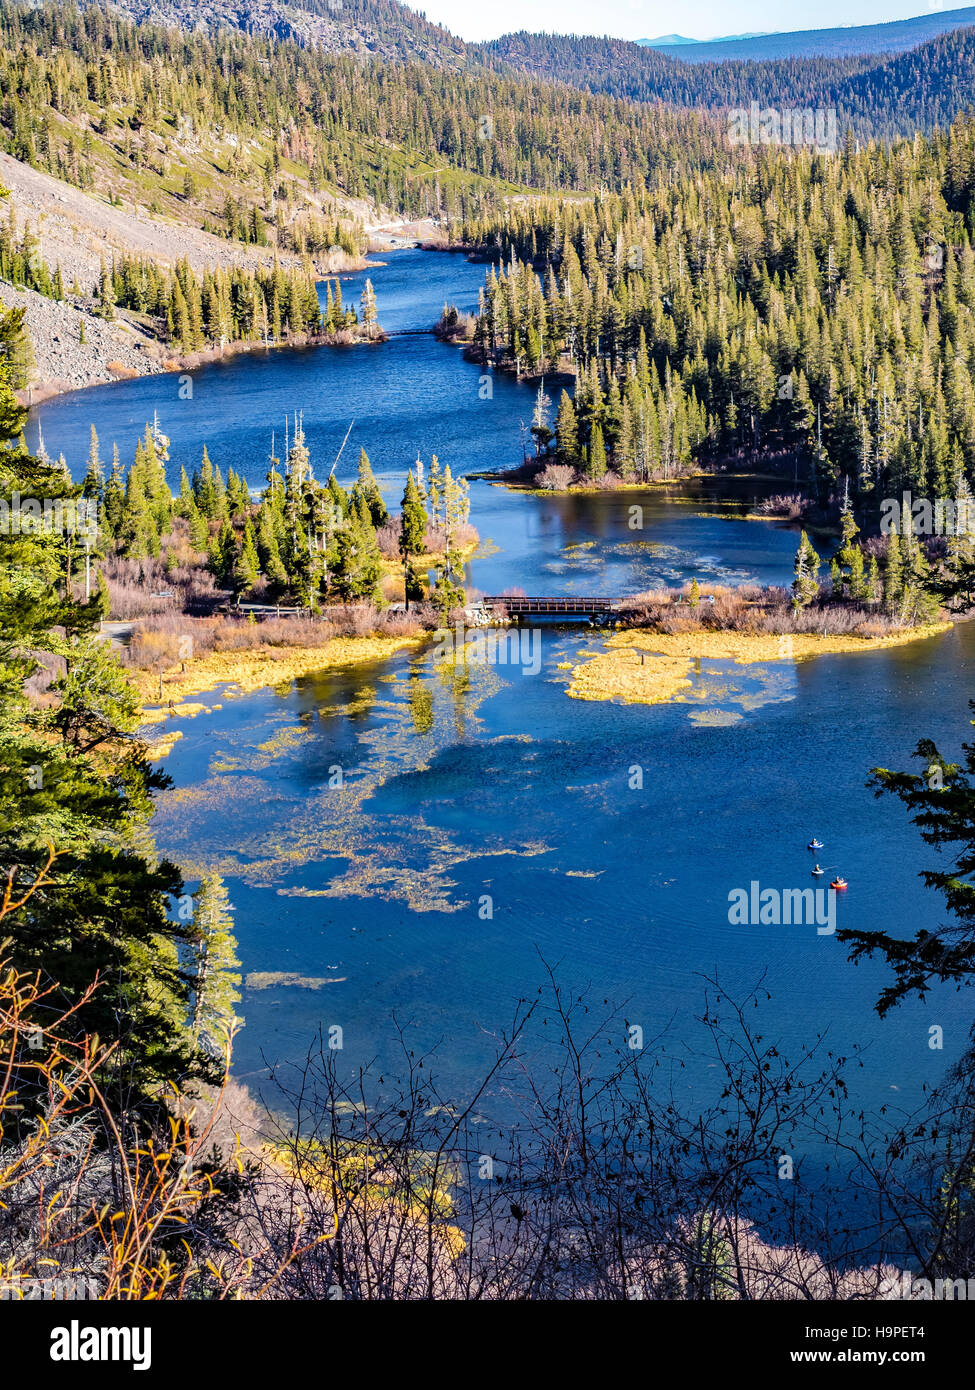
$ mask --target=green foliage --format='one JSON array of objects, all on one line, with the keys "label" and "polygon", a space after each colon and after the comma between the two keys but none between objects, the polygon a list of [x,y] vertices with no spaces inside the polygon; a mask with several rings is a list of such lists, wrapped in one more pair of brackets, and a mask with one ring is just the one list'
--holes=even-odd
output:
[{"label": "green foliage", "polygon": [[178,262],[172,272],[145,258],[121,257],[112,262],[111,280],[114,302],[124,308],[154,317],[167,340],[187,351],[239,341],[269,341],[356,326],[355,311],[342,314],[342,323],[323,321],[314,273],[309,260],[301,267],[284,268],[280,265],[252,270],[245,267],[215,268],[198,275],[185,260]]},{"label": "green foliage", "polygon": [[[503,258],[487,271],[473,342],[483,360],[515,370],[575,371],[574,420],[567,395],[560,399],[555,429],[560,460],[578,467],[585,448],[590,470],[599,468],[598,424],[609,467],[631,479],[668,475],[674,467],[743,450],[792,452],[796,469],[822,504],[839,493],[873,530],[881,499],[902,495],[944,497],[975,474],[975,215],[975,118],[964,116],[945,134],[856,151],[851,144],[831,159],[772,146],[695,169],[689,154],[671,176],[588,199],[540,198],[466,220],[463,239]],[[526,360],[528,340],[539,343],[537,362]]]},{"label": "green foliage", "polygon": [[[20,887],[38,884],[25,906],[8,920],[13,964],[57,982],[60,1000],[79,1006],[72,1019],[79,1033],[95,1033],[116,1046],[104,1085],[123,1087],[127,1106],[157,1096],[161,1083],[211,1072],[192,1044],[188,1030],[189,986],[178,955],[187,938],[185,928],[169,916],[168,904],[182,887],[176,866],[157,859],[148,836],[153,792],[167,783],[147,765],[132,735],[138,723],[138,699],[107,644],[92,637],[104,607],[99,592],[87,604],[77,602],[72,594],[83,547],[68,524],[39,532],[0,533],[0,877]],[[11,396],[7,366],[0,361],[0,419],[6,421],[0,459],[0,493],[9,504],[13,493],[73,503],[83,494],[62,469],[11,444],[24,419]],[[94,979],[99,985],[88,1001],[81,1000]],[[47,695],[39,701],[35,691],[47,685]]]},{"label": "green foliage", "polygon": [[924,770],[914,773],[875,768],[870,781],[878,796],[891,793],[904,802],[925,843],[953,854],[952,863],[922,871],[923,882],[939,891],[949,915],[949,923],[930,929],[923,926],[909,941],[891,937],[887,932],[844,929],[837,933],[837,939],[850,945],[853,960],[880,954],[893,971],[894,980],[882,990],[876,1009],[882,1015],[914,993],[923,997],[935,981],[969,985],[975,977],[975,822],[975,743],[963,745],[963,763],[949,763],[931,740],[922,740],[914,751]]},{"label": "green foliage", "polygon": [[821,559],[812,546],[805,531],[802,531],[794,566],[795,577],[792,588],[794,607],[798,609],[808,606],[816,597],[819,591],[818,574]]},{"label": "green foliage", "polygon": [[204,877],[195,893],[191,932],[194,990],[192,1024],[195,1042],[222,1064],[237,1020],[234,1008],[241,998],[239,987],[241,982],[236,940],[232,933],[233,917],[227,889],[221,875],[213,873]]}]

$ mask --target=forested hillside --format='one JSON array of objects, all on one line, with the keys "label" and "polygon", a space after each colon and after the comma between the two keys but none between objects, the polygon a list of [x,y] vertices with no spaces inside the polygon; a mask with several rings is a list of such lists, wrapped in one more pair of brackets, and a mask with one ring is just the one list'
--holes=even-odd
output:
[{"label": "forested hillside", "polygon": [[736,60],[690,64],[677,57],[619,39],[521,33],[509,35],[483,47],[487,60],[594,91],[645,102],[657,101],[713,109],[747,107],[754,100],[761,106],[836,108],[840,131],[850,127],[859,138],[889,138],[946,124],[971,104],[975,95],[975,29],[968,28],[945,34],[907,52],[892,57],[858,56],[783,59],[759,62]]},{"label": "forested hillside", "polygon": [[738,60],[767,61],[785,58],[834,57],[869,54],[893,54],[911,49],[943,33],[975,23],[975,8],[936,10],[932,5],[932,12],[907,19],[875,24],[797,30],[792,32],[745,35],[699,42],[685,41],[677,47],[666,45],[662,40],[640,41],[641,45],[666,51],[692,63]]},{"label": "forested hillside", "polygon": [[975,481],[975,125],[968,117],[943,136],[824,158],[763,150],[732,173],[706,173],[680,183],[581,203],[548,202],[468,226],[468,236],[502,255],[500,271],[491,270],[473,340],[487,359],[538,375],[569,364],[579,374],[574,402],[564,395],[555,427],[557,455],[595,480],[611,468],[625,478],[647,478],[690,458],[747,450],[795,451],[795,468],[824,499],[837,494],[874,516],[881,500],[911,489],[917,496],[953,497]]},{"label": "forested hillside", "polygon": [[274,236],[281,245],[311,250],[332,232],[309,208],[310,194],[364,198],[408,214],[441,211],[454,218],[520,189],[576,189],[652,182],[657,170],[680,160],[702,165],[721,157],[718,123],[697,112],[676,113],[579,93],[568,87],[480,69],[458,72],[434,65],[337,56],[292,42],[275,43],[229,29],[191,34],[133,23],[96,9],[47,8],[6,7],[0,12],[2,129],[8,152],[67,181],[175,214],[192,208],[202,225],[249,241]]}]

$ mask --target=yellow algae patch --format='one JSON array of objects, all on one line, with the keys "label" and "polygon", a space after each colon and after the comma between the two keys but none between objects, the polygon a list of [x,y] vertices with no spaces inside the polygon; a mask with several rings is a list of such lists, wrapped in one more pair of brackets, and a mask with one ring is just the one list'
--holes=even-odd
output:
[{"label": "yellow algae patch", "polygon": [[953,624],[942,622],[898,631],[879,637],[862,637],[847,635],[825,635],[808,633],[780,634],[704,630],[675,634],[638,630],[618,634],[608,639],[607,646],[612,652],[627,653],[620,658],[628,663],[635,660],[627,651],[631,648],[675,658],[729,660],[741,664],[781,660],[804,660],[821,654],[861,652],[902,645],[947,631]]},{"label": "yellow algae patch", "polygon": [[212,713],[212,708],[197,702],[182,702],[178,704],[171,704],[162,708],[150,708],[142,710],[142,721],[143,725],[160,723],[169,718],[192,718],[202,713]]},{"label": "yellow algae patch", "polygon": [[147,744],[146,749],[146,758],[150,761],[159,761],[168,756],[176,742],[183,737],[182,731],[174,730],[162,735],[159,739]]},{"label": "yellow algae patch", "polygon": [[[854,653],[902,645],[947,631],[953,624],[945,622],[899,631],[880,637],[807,634],[774,634],[703,630],[669,635],[640,629],[617,634],[607,639],[605,650],[588,662],[574,667],[567,694],[574,698],[593,700],[619,699],[627,703],[662,703],[681,698],[679,692],[691,686],[690,674],[694,663],[704,659],[731,661],[740,665],[780,661],[798,661],[829,653]],[[767,703],[763,697],[757,697],[757,704]]]},{"label": "yellow algae patch", "polygon": [[260,751],[274,755],[291,749],[308,737],[312,731],[307,725],[299,725],[295,726],[286,726],[270,739],[258,745]]},{"label": "yellow algae patch", "polygon": [[[185,663],[185,670],[174,667],[162,675],[162,691],[172,697],[201,693],[224,683],[235,685],[240,693],[249,693],[262,688],[289,685],[293,680],[335,667],[386,658],[400,649],[417,645],[420,639],[406,636],[335,637],[317,647],[259,647],[243,651],[215,652]],[[149,699],[158,692],[159,678],[144,673],[135,679],[137,685]]]},{"label": "yellow algae patch", "polygon": [[[477,709],[501,684],[494,669],[473,664],[461,672],[432,669],[429,651],[416,664],[417,679],[386,688],[399,694],[398,700],[375,704],[382,717],[374,727],[360,726],[354,755],[356,770],[338,787],[321,781],[296,793],[286,783],[247,774],[271,754],[257,752],[241,734],[229,747],[230,758],[221,750],[220,763],[211,763],[207,781],[198,787],[164,792],[157,800],[156,833],[189,873],[213,871],[240,878],[252,886],[276,889],[284,896],[316,898],[373,897],[406,903],[415,910],[454,913],[469,905],[466,898],[460,901],[454,869],[484,857],[547,854],[550,848],[541,842],[506,843],[500,832],[475,846],[462,845],[444,828],[427,824],[421,811],[375,811],[369,804],[377,790],[400,775],[426,771],[441,748],[448,748],[479,724]],[[429,716],[418,721],[415,696],[423,690],[429,698]],[[307,864],[316,866],[317,882],[301,885],[298,871]],[[222,763],[229,763],[236,773],[231,778],[216,775]],[[513,742],[530,743],[529,735],[508,735]],[[345,712],[358,704],[350,692]],[[223,827],[214,842],[213,824]]]},{"label": "yellow algae patch", "polygon": [[664,703],[673,699],[679,691],[692,685],[689,675],[693,665],[690,660],[650,656],[642,663],[634,660],[631,653],[622,654],[618,651],[608,651],[583,664],[574,667],[567,693],[574,698],[588,700],[620,699],[627,703]]}]

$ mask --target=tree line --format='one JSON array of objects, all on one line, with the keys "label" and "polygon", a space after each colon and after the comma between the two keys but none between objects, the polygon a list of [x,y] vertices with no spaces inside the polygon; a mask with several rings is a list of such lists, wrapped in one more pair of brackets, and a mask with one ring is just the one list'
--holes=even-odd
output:
[{"label": "tree line", "polygon": [[[535,375],[565,369],[577,375],[584,443],[600,422],[610,461],[626,475],[633,469],[631,430],[622,421],[627,393],[634,417],[649,381],[669,375],[698,406],[696,446],[715,457],[737,449],[797,449],[821,495],[840,488],[858,502],[901,493],[953,495],[963,475],[971,482],[975,465],[975,252],[972,247],[974,122],[965,117],[943,135],[827,157],[765,149],[747,168],[699,174],[689,181],[585,200],[545,200],[468,222],[464,235],[503,262],[488,271],[473,339],[490,361]],[[598,384],[602,414],[590,404]]]},{"label": "tree line", "polygon": [[110,318],[116,306],[153,317],[163,338],[189,352],[209,345],[240,341],[278,342],[288,336],[345,334],[372,341],[381,336],[374,291],[370,280],[366,280],[360,301],[361,321],[354,305],[344,302],[340,280],[326,280],[326,306],[321,308],[317,282],[309,260],[302,267],[286,268],[277,263],[269,268],[217,267],[198,274],[183,259],[170,271],[147,258],[122,256],[103,268],[96,298],[98,311]]},{"label": "tree line", "polygon": [[355,483],[347,490],[337,480],[333,466],[324,482],[317,480],[300,415],[286,431],[284,457],[271,453],[264,487],[255,499],[243,478],[231,467],[225,477],[204,446],[200,463],[191,476],[181,467],[178,493],[174,496],[167,481],[169,441],[156,422],[146,426],[127,471],[115,445],[107,471],[94,425],[81,495],[93,503],[99,521],[95,555],[110,553],[134,559],[165,556],[167,564],[176,567],[176,553],[165,544],[177,522],[184,523],[187,541],[220,586],[239,599],[260,585],[262,593],[273,602],[289,602],[316,611],[330,602],[382,602],[382,581],[397,554],[403,564],[407,603],[426,599],[425,568],[434,570],[433,599],[444,615],[463,600],[461,538],[470,514],[469,486],[433,455],[428,467],[419,459],[408,473],[399,518],[391,518],[365,449],[360,450]]}]

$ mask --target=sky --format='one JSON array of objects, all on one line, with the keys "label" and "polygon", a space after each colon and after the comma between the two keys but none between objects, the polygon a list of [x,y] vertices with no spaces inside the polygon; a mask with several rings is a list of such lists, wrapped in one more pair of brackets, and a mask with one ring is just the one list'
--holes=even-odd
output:
[{"label": "sky", "polygon": [[466,40],[477,41],[519,30],[598,34],[630,39],[654,38],[675,32],[698,40],[746,32],[775,32],[882,23],[926,13],[961,8],[966,0],[753,0],[697,0],[679,5],[670,0],[543,0],[492,0],[487,4],[473,4],[468,0],[408,0],[411,6]]}]

